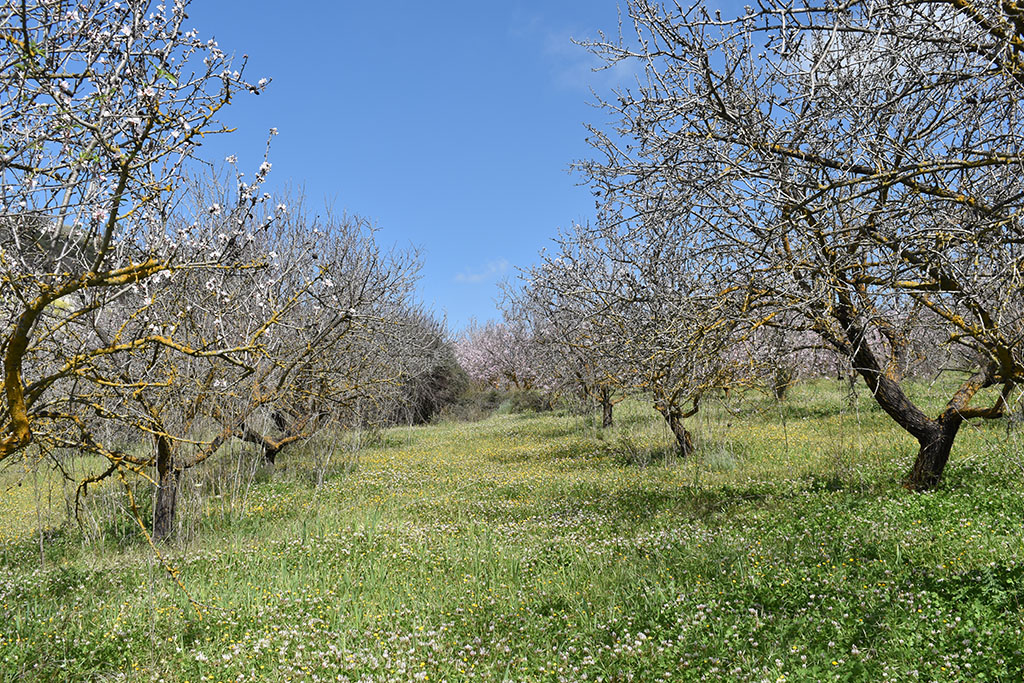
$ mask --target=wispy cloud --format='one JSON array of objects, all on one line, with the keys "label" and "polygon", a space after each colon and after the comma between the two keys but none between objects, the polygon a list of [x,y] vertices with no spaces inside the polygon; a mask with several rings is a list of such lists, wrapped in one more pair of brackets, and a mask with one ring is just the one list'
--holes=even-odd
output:
[{"label": "wispy cloud", "polygon": [[[560,89],[603,92],[634,85],[643,70],[640,64],[632,60],[620,62],[610,67],[598,56],[574,42],[600,38],[597,29],[588,30],[575,27],[553,25],[540,15],[533,15],[520,24],[514,32],[536,42],[548,63],[552,80]],[[613,34],[605,37],[614,41],[618,37]]]},{"label": "wispy cloud", "polygon": [[469,270],[464,271],[455,275],[455,282],[469,284],[479,283],[491,280],[501,276],[507,272],[510,264],[504,259],[487,262],[482,269],[473,271]]},{"label": "wispy cloud", "polygon": [[551,32],[544,37],[545,53],[551,61],[554,81],[561,88],[569,89],[607,91],[622,87],[634,85],[642,70],[638,63],[631,61],[624,61],[608,67],[603,60],[586,49],[572,42],[574,38],[580,39],[568,32],[558,33]]}]

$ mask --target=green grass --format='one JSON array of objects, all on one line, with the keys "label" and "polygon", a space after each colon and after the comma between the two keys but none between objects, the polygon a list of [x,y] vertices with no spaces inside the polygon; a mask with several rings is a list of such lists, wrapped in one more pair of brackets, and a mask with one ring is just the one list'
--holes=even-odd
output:
[{"label": "green grass", "polygon": [[[180,539],[166,554],[202,614],[201,619],[129,524],[86,535],[75,526],[57,527],[65,504],[47,475],[6,471],[0,482],[0,680],[255,680],[446,681],[865,680],[1020,680],[1024,671],[1024,511],[1022,437],[999,423],[966,425],[957,443],[942,489],[914,496],[898,485],[916,449],[863,394],[849,405],[833,381],[797,386],[784,404],[753,397],[725,408],[712,405],[690,422],[699,451],[687,461],[675,457],[667,431],[647,405],[621,403],[613,430],[602,432],[590,417],[554,414],[497,416],[482,422],[395,429],[359,453],[356,469],[345,456],[317,488],[313,455],[293,452],[274,473],[254,472],[242,486],[223,486],[228,467],[189,474]],[[93,512],[116,511],[115,492],[98,490]],[[42,569],[36,519],[46,521]]]}]

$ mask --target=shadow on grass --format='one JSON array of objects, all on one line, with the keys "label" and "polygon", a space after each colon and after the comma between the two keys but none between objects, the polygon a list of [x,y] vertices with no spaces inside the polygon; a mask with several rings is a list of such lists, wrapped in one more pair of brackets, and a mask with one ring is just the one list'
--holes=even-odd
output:
[{"label": "shadow on grass", "polygon": [[843,402],[817,402],[801,403],[791,402],[787,400],[775,405],[764,406],[764,415],[782,416],[785,420],[794,420],[805,419],[814,420],[852,415],[858,412],[863,413],[881,412],[881,408],[874,401],[860,402],[858,406],[854,408]]},{"label": "shadow on grass", "polygon": [[773,493],[769,488],[758,486],[741,487],[723,486],[711,489],[687,486],[671,491],[655,489],[639,490],[629,489],[612,492],[599,497],[591,497],[584,501],[579,501],[582,508],[597,512],[609,518],[612,523],[630,526],[638,523],[645,524],[654,516],[665,511],[690,519],[703,521],[717,515],[726,513],[738,506],[763,504],[773,497]]},{"label": "shadow on grass", "polygon": [[1019,612],[1024,602],[1024,565],[1016,564],[997,564],[974,568],[950,576],[938,576],[933,572],[923,569],[915,570],[919,577],[916,584],[922,588],[958,605],[976,603],[998,610],[1008,610]]},{"label": "shadow on grass", "polygon": [[628,440],[624,439],[609,449],[614,463],[621,467],[628,467],[643,468],[655,466],[662,466],[669,467],[677,465],[680,461],[679,449],[673,445],[667,444],[648,446],[638,446]]},{"label": "shadow on grass", "polygon": [[567,461],[578,461],[580,468],[587,468],[595,466],[597,457],[606,455],[605,449],[582,443],[571,443],[560,445],[554,448],[540,449],[528,447],[505,449],[499,452],[493,452],[487,455],[488,460],[502,464],[514,464],[528,462],[536,464],[550,464],[557,463],[561,466],[565,465]]}]

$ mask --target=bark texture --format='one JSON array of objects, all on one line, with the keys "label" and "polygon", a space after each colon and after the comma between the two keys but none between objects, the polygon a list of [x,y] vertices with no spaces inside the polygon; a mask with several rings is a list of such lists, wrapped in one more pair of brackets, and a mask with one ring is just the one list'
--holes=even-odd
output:
[{"label": "bark texture", "polygon": [[873,352],[862,329],[852,322],[852,318],[848,317],[844,321],[852,348],[856,350],[852,355],[854,370],[863,378],[879,406],[898,424],[919,442],[919,451],[913,465],[903,481],[904,488],[914,491],[927,491],[935,488],[940,482],[956,436],[964,419],[968,417],[994,417],[1002,414],[1006,399],[1001,399],[989,410],[973,410],[968,406],[979,390],[993,384],[996,373],[994,366],[979,370],[962,384],[937,418],[930,418],[907,397],[899,382]]},{"label": "bark texture", "polygon": [[158,485],[154,507],[153,541],[161,541],[171,536],[173,532],[181,473],[181,468],[175,468],[173,446],[167,438],[157,437],[157,463]]},{"label": "bark texture", "polygon": [[915,491],[927,491],[935,488],[939,483],[948,460],[954,440],[963,420],[958,414],[952,413],[934,421],[934,427],[928,429],[926,433],[918,438],[920,449],[913,465],[904,482],[905,488]]},{"label": "bark texture", "polygon": [[613,404],[610,390],[606,388],[602,388],[600,394],[600,402],[602,409],[602,428],[608,428],[612,426],[613,422]]},{"label": "bark texture", "polygon": [[693,445],[691,435],[685,428],[683,420],[680,414],[676,413],[668,413],[665,417],[676,440],[679,450],[681,456],[685,457],[690,455],[693,451]]},{"label": "bark texture", "polygon": [[684,423],[685,418],[696,414],[697,410],[696,402],[693,409],[684,413],[679,407],[669,400],[657,400],[654,407],[664,418],[676,440],[680,455],[684,457],[689,456],[694,450],[691,434],[686,429]]}]

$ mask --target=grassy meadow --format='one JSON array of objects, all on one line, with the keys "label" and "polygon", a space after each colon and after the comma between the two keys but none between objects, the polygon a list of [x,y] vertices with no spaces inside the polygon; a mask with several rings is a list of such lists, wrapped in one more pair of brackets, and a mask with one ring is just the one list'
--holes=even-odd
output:
[{"label": "grassy meadow", "polygon": [[917,449],[865,395],[850,399],[835,381],[798,385],[784,403],[757,396],[707,408],[689,423],[699,450],[684,462],[673,455],[670,436],[650,407],[635,401],[618,405],[615,427],[601,431],[592,418],[564,413],[495,415],[483,421],[392,429],[365,443],[340,442],[328,462],[323,448],[284,453],[273,473],[250,468],[252,458],[240,449],[185,479],[178,538],[160,551],[183,589],[172,580],[131,519],[115,486],[98,487],[87,496],[83,523],[66,523],[65,491],[54,472],[12,466],[0,472],[0,680],[303,681],[1020,681],[1024,673],[1024,435],[1001,422],[964,425],[940,491],[914,495],[898,486]]}]

